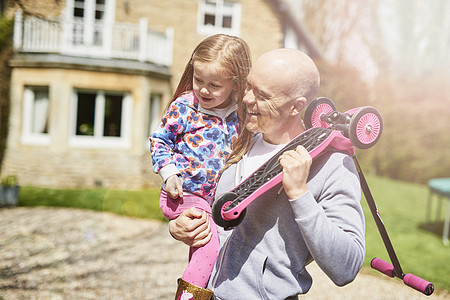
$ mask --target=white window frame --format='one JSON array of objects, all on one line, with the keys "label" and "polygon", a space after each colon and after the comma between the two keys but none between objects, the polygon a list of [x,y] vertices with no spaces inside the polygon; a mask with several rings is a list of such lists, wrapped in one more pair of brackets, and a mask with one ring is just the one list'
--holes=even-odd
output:
[{"label": "white window frame", "polygon": [[[65,42],[65,51],[69,54],[74,53],[89,56],[105,54],[109,56],[112,42],[112,31],[115,15],[115,4],[116,0],[105,0],[105,4],[101,7],[104,14],[102,21],[95,20],[96,0],[85,0],[84,11],[85,15],[83,19],[79,19],[75,18],[74,14],[75,0],[66,0],[65,14],[65,21],[63,24],[63,36],[62,38]],[[75,26],[81,26],[83,29],[83,43],[79,44],[75,44],[73,40],[73,31]],[[101,45],[94,45],[91,43],[96,30],[100,30],[102,37],[102,41]]]},{"label": "white window frame", "polygon": [[150,112],[149,117],[150,115],[149,126],[149,134],[152,134],[154,131],[159,125],[161,121],[160,111],[161,111],[162,98],[162,94],[151,94],[150,101]]},{"label": "white window frame", "polygon": [[22,134],[21,141],[23,144],[44,145],[48,145],[50,142],[50,133],[39,133],[33,132],[33,125],[32,123],[34,120],[33,114],[35,110],[35,93],[36,89],[47,88],[48,92],[48,106],[47,110],[48,116],[47,118],[50,119],[50,103],[51,105],[50,96],[50,91],[48,86],[27,86],[24,88],[23,101],[23,111]]},{"label": "white window frame", "polygon": [[[130,148],[131,143],[132,102],[133,103],[130,93],[124,92],[113,92],[98,90],[89,90],[77,89],[72,92],[71,108],[69,146],[79,148],[116,148],[121,149]],[[78,102],[78,92],[86,92],[96,94],[95,104],[94,127],[94,136],[82,136],[76,134]],[[105,94],[114,94],[123,95],[122,102],[120,137],[103,136],[105,100]]]},{"label": "white window frame", "polygon": [[[157,93],[155,94],[152,93],[150,96],[149,110],[148,131],[148,137],[150,137],[160,124],[161,122],[161,116],[160,114],[162,102],[162,94]],[[148,138],[147,140],[147,148],[148,150],[150,146],[150,142]]]},{"label": "white window frame", "polygon": [[[199,34],[206,35],[211,35],[219,33],[227,34],[236,36],[240,36],[241,19],[242,11],[241,7],[241,3],[235,1],[217,0],[199,0],[197,31]],[[224,12],[224,3],[233,4],[230,12],[232,17],[232,21],[231,28],[226,28],[222,27],[222,23]],[[204,25],[205,15],[207,12],[215,15],[215,25]],[[215,2],[215,7],[209,6],[207,2]]]}]

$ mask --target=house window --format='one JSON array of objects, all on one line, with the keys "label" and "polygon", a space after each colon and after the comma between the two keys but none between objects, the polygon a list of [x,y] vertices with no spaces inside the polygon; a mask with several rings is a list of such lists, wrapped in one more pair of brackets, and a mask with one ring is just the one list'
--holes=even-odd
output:
[{"label": "house window", "polygon": [[235,1],[213,0],[199,0],[198,23],[198,31],[200,34],[209,35],[217,33],[224,33],[239,36],[240,34],[241,10],[241,4]]},{"label": "house window", "polygon": [[110,0],[67,0],[67,5],[71,18],[73,18],[73,24],[71,32],[73,44],[77,46],[89,46],[102,47],[104,43],[105,23],[107,8],[112,5]]},{"label": "house window", "polygon": [[49,129],[49,120],[50,116],[49,113],[50,109],[49,88],[48,86],[28,86],[24,88],[23,107],[23,127],[22,142],[26,144],[47,144],[50,142]]},{"label": "house window", "polygon": [[72,126],[70,142],[71,146],[99,148],[97,147],[128,147],[129,143],[131,112],[131,96],[127,93],[119,93],[100,91],[89,91],[79,90],[74,92],[72,104]]}]

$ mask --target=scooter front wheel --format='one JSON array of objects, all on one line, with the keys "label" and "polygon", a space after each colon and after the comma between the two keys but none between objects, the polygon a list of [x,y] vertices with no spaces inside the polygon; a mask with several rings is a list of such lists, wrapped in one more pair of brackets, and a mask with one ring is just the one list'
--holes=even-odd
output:
[{"label": "scooter front wheel", "polygon": [[228,220],[223,217],[223,212],[228,205],[239,196],[235,193],[231,192],[226,192],[218,197],[215,201],[212,206],[212,215],[213,219],[217,225],[222,227],[226,230],[232,229],[240,224],[245,217],[246,209],[243,210],[236,219],[232,219]]}]

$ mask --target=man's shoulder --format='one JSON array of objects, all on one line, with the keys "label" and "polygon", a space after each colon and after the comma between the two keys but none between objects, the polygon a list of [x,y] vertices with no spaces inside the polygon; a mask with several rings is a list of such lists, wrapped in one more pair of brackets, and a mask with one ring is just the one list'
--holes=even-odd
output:
[{"label": "man's shoulder", "polygon": [[352,158],[348,153],[336,150],[335,151],[331,150],[329,151],[325,151],[319,155],[315,161],[320,162],[324,164],[341,164],[347,159],[353,160],[352,159]]},{"label": "man's shoulder", "polygon": [[316,173],[321,173],[325,172],[334,175],[338,175],[333,173],[339,172],[338,173],[342,172],[346,170],[352,173],[356,173],[356,167],[353,160],[352,156],[347,153],[339,151],[325,151],[318,157],[313,161],[311,168],[311,172]]}]

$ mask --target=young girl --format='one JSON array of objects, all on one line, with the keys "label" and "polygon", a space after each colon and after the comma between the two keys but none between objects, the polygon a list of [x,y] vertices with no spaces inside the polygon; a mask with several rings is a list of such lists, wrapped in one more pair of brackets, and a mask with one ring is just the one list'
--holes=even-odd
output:
[{"label": "young girl", "polygon": [[179,84],[159,127],[150,138],[153,170],[161,176],[164,182],[161,190],[160,205],[163,214],[170,220],[176,218],[186,209],[192,207],[208,213],[210,218],[212,237],[209,243],[202,248],[190,248],[189,263],[178,284],[176,299],[182,294],[192,293],[194,299],[210,299],[212,291],[205,289],[218,254],[219,242],[216,226],[211,218],[211,207],[219,174],[226,161],[237,138],[239,130],[237,107],[244,95],[246,86],[246,78],[251,66],[250,52],[247,44],[241,38],[220,34],[204,39],[194,50],[190,60],[187,64]]}]

